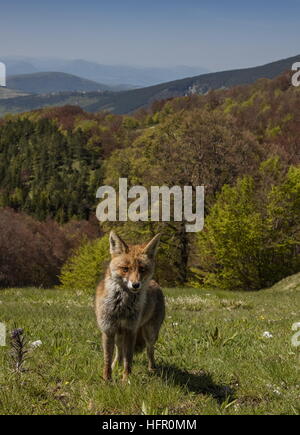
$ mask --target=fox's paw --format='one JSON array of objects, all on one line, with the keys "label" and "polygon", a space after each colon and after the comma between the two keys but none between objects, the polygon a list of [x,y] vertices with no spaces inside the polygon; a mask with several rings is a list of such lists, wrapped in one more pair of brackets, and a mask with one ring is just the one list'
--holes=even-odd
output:
[{"label": "fox's paw", "polygon": [[102,378],[104,382],[110,384],[108,383],[112,383],[112,377],[102,377]]},{"label": "fox's paw", "polygon": [[102,377],[105,382],[111,382],[112,380],[112,375],[111,370],[109,370],[105,369],[103,373],[103,377]]},{"label": "fox's paw", "polygon": [[122,378],[122,384],[125,385],[129,385],[131,384],[130,379],[128,375],[124,374]]}]

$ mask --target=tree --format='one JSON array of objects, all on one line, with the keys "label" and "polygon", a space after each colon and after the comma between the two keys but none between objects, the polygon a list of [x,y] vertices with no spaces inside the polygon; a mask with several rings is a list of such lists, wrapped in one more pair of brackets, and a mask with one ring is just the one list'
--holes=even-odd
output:
[{"label": "tree", "polygon": [[205,230],[198,237],[199,276],[206,285],[213,285],[228,289],[237,289],[256,290],[270,286],[284,277],[300,271],[300,177],[300,167],[291,167],[282,180],[282,174],[275,171],[272,183],[266,185],[266,172],[273,165],[271,160],[262,169],[256,180],[252,177],[242,177],[234,187],[224,186],[206,221]]},{"label": "tree", "polygon": [[[196,186],[205,185],[206,203],[207,210],[214,200],[216,193],[220,190],[224,183],[233,183],[239,174],[252,173],[262,159],[263,152],[254,137],[248,132],[239,131],[236,127],[233,119],[217,113],[211,113],[206,110],[195,110],[191,112],[183,111],[174,115],[167,116],[163,122],[155,127],[148,129],[129,147],[125,148],[122,153],[115,151],[104,165],[104,172],[105,184],[111,185],[117,188],[119,177],[128,177],[129,186],[142,185],[146,187],[166,185],[170,187],[175,186],[192,186],[195,192]],[[186,222],[167,222],[162,225],[153,224],[153,228],[161,230],[167,234],[162,240],[176,256],[172,255],[173,262],[176,266],[177,274],[180,278],[178,283],[185,284],[189,279],[189,256],[193,241],[193,236],[186,232],[185,226]]]}]

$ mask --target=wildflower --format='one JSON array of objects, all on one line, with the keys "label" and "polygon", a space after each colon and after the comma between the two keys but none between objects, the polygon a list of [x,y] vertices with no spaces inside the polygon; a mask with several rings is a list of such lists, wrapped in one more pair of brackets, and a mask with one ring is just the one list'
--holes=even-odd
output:
[{"label": "wildflower", "polygon": [[263,334],[264,339],[265,338],[269,338],[267,339],[273,338],[273,336],[269,331],[265,331]]},{"label": "wildflower", "polygon": [[11,337],[12,339],[16,339],[20,337],[22,334],[23,336],[24,330],[21,328],[16,328],[18,329],[14,329],[11,333]]},{"label": "wildflower", "polygon": [[36,348],[41,346],[42,345],[42,341],[41,340],[37,340],[37,341],[32,342],[31,341],[30,346],[35,349]]}]

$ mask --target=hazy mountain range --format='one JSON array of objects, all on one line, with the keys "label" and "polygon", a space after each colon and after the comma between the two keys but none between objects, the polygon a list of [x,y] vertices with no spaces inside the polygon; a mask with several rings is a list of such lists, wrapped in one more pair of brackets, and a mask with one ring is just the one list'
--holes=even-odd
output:
[{"label": "hazy mountain range", "polygon": [[80,59],[76,60],[63,60],[59,59],[15,57],[0,56],[0,60],[6,64],[7,68],[7,75],[11,76],[23,74],[30,74],[40,72],[61,72],[71,74],[109,86],[116,86],[125,85],[132,88],[149,86],[171,80],[175,80],[189,76],[193,76],[208,72],[205,68],[199,67],[179,66],[167,68],[143,67],[139,67],[120,65],[105,65]]},{"label": "hazy mountain range", "polygon": [[72,92],[77,91],[81,92],[104,91],[116,91],[125,90],[123,86],[110,86],[86,79],[70,74],[58,72],[42,72],[40,73],[24,74],[7,77],[7,88],[22,91],[27,93],[42,94],[61,92]]},{"label": "hazy mountain range", "polygon": [[[157,100],[194,94],[204,94],[213,89],[228,88],[238,85],[250,84],[261,78],[267,78],[272,79],[291,69],[293,63],[300,61],[300,55],[253,68],[241,69],[200,75],[180,80],[172,81],[153,86],[125,91],[117,92],[112,92],[104,89],[90,92],[65,92],[53,94],[20,96],[15,98],[9,98],[0,100],[0,115],[2,116],[7,113],[15,113],[40,108],[46,106],[60,106],[68,104],[77,105],[90,112],[96,112],[102,110],[107,110],[117,114],[125,114],[146,106]],[[7,92],[5,88],[0,89],[0,97],[2,90]],[[77,76],[74,80],[81,80]],[[36,74],[32,74],[32,78]]]}]

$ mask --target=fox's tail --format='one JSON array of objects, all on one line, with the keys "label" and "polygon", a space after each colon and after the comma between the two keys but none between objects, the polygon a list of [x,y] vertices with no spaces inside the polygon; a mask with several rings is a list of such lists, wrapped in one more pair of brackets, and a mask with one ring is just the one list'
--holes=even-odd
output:
[{"label": "fox's tail", "polygon": [[138,353],[143,351],[146,345],[141,329],[139,329],[137,333],[135,348],[135,352]]}]

